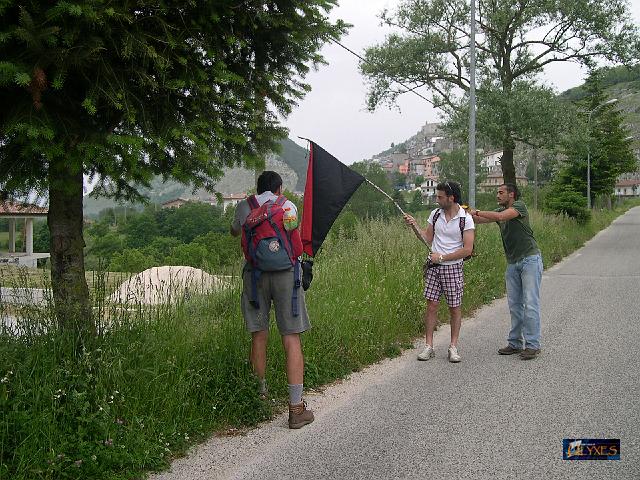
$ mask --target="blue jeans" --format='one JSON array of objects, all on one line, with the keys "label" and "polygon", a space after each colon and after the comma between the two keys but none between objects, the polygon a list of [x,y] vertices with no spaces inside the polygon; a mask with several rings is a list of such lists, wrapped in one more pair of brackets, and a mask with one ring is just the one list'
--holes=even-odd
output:
[{"label": "blue jeans", "polygon": [[541,337],[540,308],[540,289],[543,267],[541,254],[525,257],[516,263],[508,264],[505,274],[507,295],[511,318],[511,330],[508,337],[508,344],[514,348],[522,348],[524,343],[525,348],[539,349]]}]

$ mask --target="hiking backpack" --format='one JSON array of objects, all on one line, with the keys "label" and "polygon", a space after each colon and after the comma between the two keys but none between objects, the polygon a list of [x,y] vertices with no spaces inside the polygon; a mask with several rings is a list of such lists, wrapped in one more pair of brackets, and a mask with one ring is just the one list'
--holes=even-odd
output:
[{"label": "hiking backpack", "polygon": [[[461,236],[464,242],[464,230],[466,222],[466,215],[459,218],[459,225]],[[441,209],[438,209],[434,215],[433,220],[434,236],[435,234],[435,226],[437,221],[441,214]],[[475,246],[475,241],[472,247],[472,253],[468,256],[462,259],[466,261],[470,259],[474,256]]]},{"label": "hiking backpack", "polygon": [[294,286],[292,298],[292,309],[294,317],[298,315],[298,292],[300,284],[300,266],[298,258],[304,252],[298,228],[288,232],[284,227],[284,219],[285,211],[283,207],[287,199],[283,196],[279,196],[275,201],[269,200],[260,206],[254,194],[247,199],[251,211],[243,224],[242,235],[242,247],[245,258],[251,267],[252,277],[252,293],[250,302],[255,308],[259,308],[257,292],[257,282],[262,273],[266,271],[284,271],[294,267]]}]

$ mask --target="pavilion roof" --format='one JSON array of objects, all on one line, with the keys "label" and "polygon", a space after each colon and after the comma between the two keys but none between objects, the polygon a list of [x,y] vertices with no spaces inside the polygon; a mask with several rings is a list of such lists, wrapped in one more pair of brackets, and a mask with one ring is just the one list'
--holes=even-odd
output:
[{"label": "pavilion roof", "polygon": [[47,208],[38,206],[33,204],[10,201],[0,201],[0,216],[9,216],[18,217],[23,216],[27,217],[36,216],[45,216],[48,212]]}]

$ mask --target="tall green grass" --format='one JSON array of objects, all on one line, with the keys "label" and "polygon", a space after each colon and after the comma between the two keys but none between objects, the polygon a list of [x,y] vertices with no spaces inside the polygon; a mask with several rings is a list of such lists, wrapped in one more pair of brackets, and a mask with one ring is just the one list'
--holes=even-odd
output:
[{"label": "tall green grass", "polygon": [[[48,311],[24,313],[49,326],[47,331],[29,330],[17,338],[5,331],[0,334],[0,479],[140,479],[145,471],[165,468],[172,457],[183,453],[187,446],[211,434],[254,425],[283,408],[286,400],[285,360],[276,328],[271,329],[267,378],[272,401],[260,401],[248,361],[249,343],[239,307],[240,282],[237,274],[230,288],[166,306],[119,308],[101,303],[102,335],[80,348],[73,339],[53,329],[47,319]],[[371,220],[329,237],[315,263],[313,284],[306,297],[313,330],[303,335],[306,388],[317,388],[381,359],[401,353],[422,331],[422,267],[426,251],[399,219],[388,222]],[[496,225],[483,225],[478,228],[475,258],[466,264],[465,314],[503,294],[504,255]],[[575,249],[621,213],[622,209],[612,212],[597,212],[589,225],[583,227],[566,218],[543,216],[534,212],[531,216],[547,267]],[[0,316],[7,313],[7,306],[0,304]],[[448,321],[444,310],[440,320]]]}]

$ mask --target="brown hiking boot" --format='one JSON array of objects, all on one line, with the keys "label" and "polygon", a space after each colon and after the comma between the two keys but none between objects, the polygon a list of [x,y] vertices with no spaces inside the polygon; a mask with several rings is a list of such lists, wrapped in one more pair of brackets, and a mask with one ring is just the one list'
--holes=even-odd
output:
[{"label": "brown hiking boot", "polygon": [[520,358],[523,360],[528,360],[536,358],[539,355],[541,350],[539,349],[526,348],[521,354],[520,352]]},{"label": "brown hiking boot", "polygon": [[516,349],[509,345],[506,345],[508,346],[498,349],[498,353],[501,355],[510,355],[518,353],[522,353],[524,351],[521,349]]},{"label": "brown hiking boot", "polygon": [[313,412],[307,409],[306,403],[304,401],[298,404],[289,404],[289,419],[288,421],[290,429],[298,429],[304,426],[313,422],[314,418]]}]

